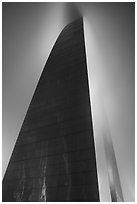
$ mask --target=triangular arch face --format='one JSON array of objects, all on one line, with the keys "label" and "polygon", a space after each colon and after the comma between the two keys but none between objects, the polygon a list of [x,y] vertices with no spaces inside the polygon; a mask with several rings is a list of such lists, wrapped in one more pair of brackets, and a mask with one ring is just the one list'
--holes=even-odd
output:
[{"label": "triangular arch face", "polygon": [[81,17],[64,28],[57,40],[46,64],[36,89],[20,132],[3,181],[3,201],[61,201],[99,201],[99,196],[95,153],[94,144],[92,121],[90,102],[87,71],[85,50],[83,26],[83,20]]}]

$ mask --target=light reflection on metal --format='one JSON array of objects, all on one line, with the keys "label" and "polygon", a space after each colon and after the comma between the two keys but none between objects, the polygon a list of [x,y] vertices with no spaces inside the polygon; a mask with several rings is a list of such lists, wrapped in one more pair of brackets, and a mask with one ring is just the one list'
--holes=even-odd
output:
[{"label": "light reflection on metal", "polygon": [[[68,175],[67,178],[66,185],[68,185],[67,195],[67,199],[65,200],[69,201],[71,188],[71,175],[69,171],[68,158],[64,152],[63,156],[64,164],[65,162],[66,175]],[[67,150],[66,143],[64,138],[63,136],[63,141],[65,149],[66,150]]]},{"label": "light reflection on metal", "polygon": [[[47,165],[47,161],[48,157],[47,159],[48,149],[48,141],[45,148],[46,148],[46,157],[44,162],[42,158],[42,184],[42,185],[40,197],[40,201],[42,202],[46,202],[47,198],[46,197],[46,193],[47,189],[46,184],[46,175]],[[42,146],[41,151],[41,158],[42,156],[42,154],[44,149]]]},{"label": "light reflection on metal", "polygon": [[44,169],[44,174],[43,183],[41,195],[41,201],[46,201],[46,164],[45,162]]},{"label": "light reflection on metal", "polygon": [[[66,174],[67,176],[66,177],[65,184],[67,187],[66,201],[69,201],[70,200],[71,186],[71,177],[69,165],[68,158],[67,154],[63,153],[62,156],[64,163]],[[65,124],[60,122],[63,122],[64,119],[63,116],[60,111],[58,112],[57,113],[57,122],[59,123],[60,129],[61,132],[59,133],[63,136],[62,139],[62,143],[64,151],[65,152],[67,152],[67,144],[66,140],[64,136],[66,133],[64,125]]]},{"label": "light reflection on metal", "polygon": [[[100,47],[98,46],[97,39],[93,30],[94,26],[89,24],[88,20],[85,16],[84,22],[85,26],[84,26],[86,46],[88,70],[89,87],[90,93],[91,106],[93,115],[93,120],[94,134],[97,159],[97,163],[99,183],[99,187],[101,198],[101,202],[114,200],[115,201],[124,201],[121,186],[118,170],[115,154],[115,151],[113,147],[113,143],[111,137],[109,122],[109,118],[107,116],[107,111],[109,111],[109,107],[106,106],[109,105],[106,97],[107,95],[107,90],[103,83],[106,76],[105,75],[103,64],[103,60],[102,56],[100,52]],[[114,109],[111,105],[111,114],[114,114]],[[103,100],[103,99],[105,99],[105,104]],[[115,106],[115,100],[114,102],[114,108]],[[105,152],[104,149],[104,144],[105,146]],[[107,159],[107,164],[105,163]]]},{"label": "light reflection on metal", "polygon": [[105,150],[107,165],[108,170],[108,174],[110,189],[111,196],[112,202],[124,202],[122,190],[120,180],[117,164],[115,153],[112,140],[110,131],[109,127],[109,123],[108,121],[106,112],[104,102],[105,101],[101,100],[102,102],[102,109],[105,123],[104,130],[103,138]]},{"label": "light reflection on metal", "polygon": [[24,193],[25,181],[25,164],[23,163],[20,167],[19,175],[20,173],[22,177],[19,181],[19,183],[17,187],[16,193],[14,195],[16,202],[22,202],[23,200]]},{"label": "light reflection on metal", "polygon": [[[90,79],[89,81],[89,85],[91,101],[93,100],[92,96],[96,95],[96,98],[94,98],[94,102],[98,103],[99,110],[97,111],[96,109],[96,114],[98,114],[96,117],[98,118],[97,123],[98,121],[100,129],[102,139],[103,139],[105,150],[105,155],[107,164],[108,178],[109,186],[111,197],[112,202],[119,202],[119,201],[123,202],[124,200],[122,191],[121,186],[119,174],[116,160],[115,153],[112,140],[109,126],[109,122],[107,116],[106,108],[105,107],[104,98],[102,93],[103,89],[101,91],[101,85],[98,85],[99,82],[95,84],[98,87],[94,87],[96,90],[98,92],[94,93],[95,90],[91,89],[92,85],[90,83]],[[93,91],[93,95],[91,95],[91,91]],[[96,81],[96,83],[98,78],[99,80],[99,77],[97,77]],[[98,107],[96,106],[95,106],[96,108]],[[89,69],[88,70],[89,72]],[[89,76],[89,73],[88,74]],[[104,184],[105,186],[105,183]]]},{"label": "light reflection on metal", "polygon": [[106,156],[108,170],[108,174],[109,180],[110,190],[112,202],[120,202],[118,201],[122,202],[124,201],[121,187],[119,175],[118,171],[117,164],[115,156],[115,154],[112,142],[110,136],[110,135],[105,134],[103,140],[104,138],[104,144]]}]

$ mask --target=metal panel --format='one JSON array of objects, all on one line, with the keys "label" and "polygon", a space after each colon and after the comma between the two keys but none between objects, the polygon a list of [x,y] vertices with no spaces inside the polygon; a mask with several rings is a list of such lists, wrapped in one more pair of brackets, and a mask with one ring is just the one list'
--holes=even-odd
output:
[{"label": "metal panel", "polygon": [[91,112],[90,103],[88,83],[86,60],[83,27],[83,20],[81,17],[64,28],[57,40],[46,64],[38,84],[23,124],[17,141],[3,181],[3,201],[99,201],[99,196],[95,153]]}]

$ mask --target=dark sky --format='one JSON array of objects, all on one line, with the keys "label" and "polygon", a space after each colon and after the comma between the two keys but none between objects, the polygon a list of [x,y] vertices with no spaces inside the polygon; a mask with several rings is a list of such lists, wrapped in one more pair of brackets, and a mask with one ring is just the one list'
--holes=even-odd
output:
[{"label": "dark sky", "polygon": [[[134,168],[135,164],[134,159],[135,149],[134,114],[135,110],[134,105],[134,85],[135,81],[134,54],[134,3],[78,3],[77,5],[84,15],[84,26],[87,58],[89,77],[94,128],[98,170],[99,174],[99,181],[101,197],[102,201],[106,201],[109,199],[108,192],[108,188],[104,149],[102,135],[109,128],[115,151],[120,177],[123,192],[125,201],[134,201],[134,188],[135,172]],[[3,167],[3,175],[6,168],[16,140],[33,94],[41,73],[52,48],[59,34],[66,23],[65,18],[65,3],[3,3],[2,10],[2,53],[3,75]],[[107,117],[108,124],[103,116],[104,110]]]}]

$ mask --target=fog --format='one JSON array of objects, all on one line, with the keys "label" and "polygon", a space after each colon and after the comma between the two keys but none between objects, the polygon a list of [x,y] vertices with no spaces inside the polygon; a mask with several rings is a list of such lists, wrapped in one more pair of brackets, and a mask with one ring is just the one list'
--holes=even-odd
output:
[{"label": "fog", "polygon": [[[92,110],[96,152],[99,186],[101,201],[109,201],[110,199],[108,176],[104,146],[103,141],[103,137],[108,129],[112,140],[115,152],[117,163],[124,199],[124,201],[134,201],[135,161],[134,163],[135,151],[135,123],[134,114],[135,110],[134,103],[134,76],[135,72],[134,63],[134,45],[135,41],[134,36],[134,3],[77,3],[77,6],[84,15],[84,29],[90,90],[91,106]],[[3,163],[3,176],[7,166],[13,149],[24,119],[26,113],[40,76],[52,48],[59,34],[67,22],[65,19],[65,3],[3,3],[2,18],[3,23],[2,26],[3,42],[2,49],[3,71]]]}]

